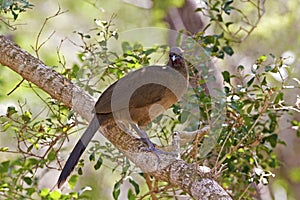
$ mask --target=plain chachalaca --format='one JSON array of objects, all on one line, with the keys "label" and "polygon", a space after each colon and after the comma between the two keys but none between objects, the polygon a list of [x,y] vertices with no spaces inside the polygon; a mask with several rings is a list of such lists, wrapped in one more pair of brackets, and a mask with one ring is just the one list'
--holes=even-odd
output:
[{"label": "plain chachalaca", "polygon": [[59,177],[57,184],[58,188],[61,187],[73,170],[78,162],[80,157],[93,137],[96,132],[104,121],[109,118],[113,118],[116,122],[120,122],[124,125],[130,126],[139,134],[141,138],[145,140],[151,151],[155,152],[154,146],[149,139],[145,131],[140,128],[148,125],[151,121],[153,119],[162,113],[179,100],[187,89],[188,81],[188,74],[186,65],[180,48],[176,47],[171,47],[169,55],[169,60],[167,66],[148,66],[132,72],[117,81],[107,88],[102,94],[95,105],[95,114],[89,125],[71,153]]}]

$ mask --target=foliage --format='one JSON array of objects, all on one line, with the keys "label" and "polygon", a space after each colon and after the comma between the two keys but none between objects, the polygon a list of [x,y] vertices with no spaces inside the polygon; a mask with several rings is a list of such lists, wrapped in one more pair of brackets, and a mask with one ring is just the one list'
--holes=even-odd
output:
[{"label": "foliage", "polygon": [[25,0],[1,0],[0,3],[0,28],[2,28],[2,27],[1,23],[5,24],[8,28],[12,29],[16,28],[12,25],[11,26],[11,21],[9,18],[3,17],[5,16],[1,14],[4,13],[6,13],[4,14],[10,13],[13,17],[14,22],[19,17],[20,13],[26,12],[27,10],[32,8],[34,6],[29,1]]},{"label": "foliage", "polygon": [[[274,86],[267,80],[268,74],[273,73],[270,69],[270,64],[265,64],[266,56],[261,56],[253,66],[252,73],[248,74],[244,74],[244,66],[238,66],[236,74],[231,75],[228,71],[224,71],[223,74],[227,102],[226,107],[227,112],[226,125],[220,138],[220,148],[217,155],[217,159],[214,163],[216,167],[226,163],[228,169],[222,178],[223,186],[233,191],[234,198],[241,198],[241,194],[245,194],[245,198],[250,198],[251,194],[255,193],[255,188],[250,188],[251,182],[269,184],[268,178],[273,175],[269,170],[276,169],[279,165],[274,149],[279,144],[284,144],[278,137],[278,123],[279,119],[285,111],[284,101],[284,97],[282,92],[283,88]],[[235,86],[233,84],[234,81],[241,83]]]},{"label": "foliage", "polygon": [[1,2],[1,6],[0,8],[1,12],[7,13],[10,12],[13,17],[14,20],[16,20],[21,12],[25,12],[28,9],[32,8],[33,5],[28,1],[24,0],[12,0],[14,1],[8,0],[2,0]]},{"label": "foliage", "polygon": [[205,29],[211,26],[214,26],[214,31],[217,36],[219,32],[220,33],[224,34],[227,41],[241,42],[247,38],[253,31],[256,27],[263,15],[265,11],[264,6],[264,1],[258,0],[252,1],[248,0],[244,1],[224,0],[205,0],[204,5],[197,8],[195,12],[201,12],[205,16],[209,17],[210,21],[207,25]]},{"label": "foliage", "polygon": [[95,20],[96,28],[92,29],[89,33],[85,33],[77,32],[82,42],[82,45],[78,45],[84,50],[78,54],[78,59],[82,62],[81,66],[75,63],[71,69],[67,69],[63,73],[68,79],[73,80],[91,94],[97,92],[92,88],[101,81],[109,85],[116,80],[122,77],[132,70],[139,68],[142,66],[149,65],[150,59],[150,55],[154,53],[159,49],[165,52],[167,47],[164,45],[155,47],[148,49],[143,49],[142,45],[137,43],[135,44],[130,44],[125,41],[122,44],[122,53],[121,55],[109,49],[108,44],[111,40],[118,40],[118,32],[113,29],[112,20],[116,17],[113,15],[110,20],[106,21],[100,20]]},{"label": "foliage", "polygon": [[[213,169],[217,173],[224,165],[226,169],[218,178],[218,182],[236,199],[240,198],[249,199],[255,195],[254,183],[268,184],[270,179],[273,175],[272,171],[280,166],[274,150],[278,144],[285,144],[278,138],[278,127],[280,118],[283,113],[298,109],[297,105],[286,105],[284,93],[287,84],[284,78],[280,73],[280,69],[290,67],[284,64],[284,58],[278,58],[271,54],[259,57],[252,66],[237,66],[235,72],[228,70],[222,71],[223,87],[218,93],[225,100],[219,102],[221,108],[224,112],[219,129],[220,133],[216,144],[211,152],[204,157],[200,156],[201,147],[205,144],[205,139],[198,138],[182,147],[182,158],[188,162],[204,163]],[[40,97],[45,106],[39,113],[33,113],[26,103],[19,103],[17,107],[8,107],[6,114],[0,117],[1,132],[6,134],[15,139],[16,149],[6,146],[0,147],[1,153],[13,153],[22,156],[0,162],[0,195],[9,199],[37,199],[78,199],[91,198],[87,192],[93,189],[87,186],[76,192],[64,194],[57,190],[51,191],[47,189],[36,189],[41,178],[36,171],[40,169],[57,169],[60,164],[58,153],[69,134],[77,131],[74,127],[81,123],[81,119],[63,105],[53,99]],[[82,49],[78,54],[78,62],[73,64],[70,68],[64,67],[61,74],[71,80],[91,94],[101,93],[105,87],[133,70],[145,65],[149,65],[158,54],[162,59],[167,55],[168,47],[163,44],[147,48],[141,44],[122,41],[122,49],[120,53],[111,50],[108,44],[112,41],[119,40],[119,33],[114,23],[115,15],[108,20],[95,20],[96,27],[87,33],[76,31],[81,43],[76,45]],[[200,12],[209,17],[210,21],[204,31],[192,36],[189,40],[196,41],[205,51],[205,55],[215,59],[224,59],[235,54],[233,42],[242,42],[253,31],[263,14],[263,4],[259,1],[245,1],[239,4],[230,0],[207,0],[204,7],[199,7],[195,12]],[[171,114],[159,116],[149,127],[149,135],[166,146],[172,143],[172,132],[178,128],[180,124],[185,123],[190,120],[189,129],[201,128],[205,125],[215,126],[220,124],[214,97],[209,96],[206,85],[217,80],[211,73],[209,66],[203,63],[202,55],[191,55],[194,62],[189,63],[190,76],[194,78],[201,72],[201,79],[196,78],[196,83],[185,98],[190,99],[187,104],[177,103],[171,107]],[[121,194],[121,188],[124,183],[129,183],[130,187],[126,190],[128,199],[157,197],[171,198],[175,194],[186,196],[185,192],[172,187],[169,183],[158,182],[145,174],[139,173],[144,182],[135,181],[132,177],[136,172],[135,166],[108,142],[93,141],[93,145],[88,149],[89,159],[93,164],[95,170],[100,170],[104,164],[109,165],[113,172],[120,175],[112,190],[112,198],[119,199]],[[23,12],[32,6],[28,1],[3,1],[1,12],[11,12],[15,20]],[[78,179],[83,173],[84,160],[82,159],[77,167],[77,172],[69,180],[69,187],[73,190],[77,183]],[[156,1],[154,8],[160,15],[162,10],[166,10],[168,4],[158,5]],[[282,80],[278,85],[269,77],[277,73]],[[299,132],[300,122],[294,120],[291,125]],[[208,27],[213,27],[215,34],[207,34]],[[184,50],[193,49],[188,40]],[[189,108],[197,108],[198,113],[194,114]],[[176,1],[174,5],[180,6],[183,1]],[[149,186],[149,181],[155,182],[155,187]],[[39,96],[34,87],[29,84],[33,91]],[[148,192],[143,190],[144,185],[148,186]],[[183,40],[179,32],[178,42]],[[96,89],[100,82],[102,87]],[[291,173],[299,174],[299,170]],[[251,10],[247,4],[252,4]],[[255,20],[250,18],[256,16]]]},{"label": "foliage", "polygon": [[[6,115],[0,116],[1,132],[6,132],[11,138],[15,138],[15,140],[11,140],[10,144],[15,143],[16,148],[13,148],[8,145],[0,148],[1,153],[15,153],[22,155],[14,160],[0,162],[1,170],[1,182],[0,184],[3,197],[10,199],[18,199],[27,198],[34,199],[37,195],[45,199],[63,199],[64,195],[59,194],[59,197],[57,197],[58,190],[52,192],[44,190],[36,190],[39,180],[36,176],[37,170],[45,168],[56,169],[55,163],[59,162],[57,154],[62,146],[58,142],[66,135],[73,132],[72,128],[76,125],[71,119],[75,117],[64,105],[52,99],[48,98],[45,103],[46,107],[42,108],[40,113],[33,115],[29,109],[26,109],[27,105],[28,104],[19,102],[18,107],[9,106],[7,109]],[[47,117],[41,117],[44,111],[47,113]],[[50,109],[47,109],[48,105]]]}]

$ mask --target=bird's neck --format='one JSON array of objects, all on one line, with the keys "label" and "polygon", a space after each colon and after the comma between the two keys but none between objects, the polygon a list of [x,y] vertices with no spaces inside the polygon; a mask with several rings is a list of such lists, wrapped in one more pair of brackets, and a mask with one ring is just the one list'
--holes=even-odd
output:
[{"label": "bird's neck", "polygon": [[180,63],[168,63],[168,65],[172,67],[174,69],[183,75],[187,80],[188,77],[188,73],[187,66],[184,61],[182,64],[182,62]]}]

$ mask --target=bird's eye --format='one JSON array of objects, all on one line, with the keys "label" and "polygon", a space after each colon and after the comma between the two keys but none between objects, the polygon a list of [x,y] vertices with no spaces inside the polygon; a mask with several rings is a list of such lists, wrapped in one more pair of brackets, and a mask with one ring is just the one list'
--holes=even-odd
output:
[{"label": "bird's eye", "polygon": [[178,58],[177,57],[176,55],[172,55],[171,58],[172,61],[174,61]]},{"label": "bird's eye", "polygon": [[174,63],[175,60],[180,58],[180,56],[176,54],[170,54],[170,58]]}]

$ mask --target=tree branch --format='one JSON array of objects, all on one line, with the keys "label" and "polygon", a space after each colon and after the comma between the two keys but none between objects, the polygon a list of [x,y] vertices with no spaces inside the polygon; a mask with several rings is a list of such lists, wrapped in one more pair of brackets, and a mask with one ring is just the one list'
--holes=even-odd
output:
[{"label": "tree branch", "polygon": [[[147,146],[140,140],[128,134],[121,130],[114,120],[109,120],[100,127],[100,132],[128,158],[145,172],[153,176],[158,180],[169,182],[175,186],[173,187],[178,187],[190,194],[194,199],[232,199],[220,185],[212,178],[212,174],[209,168],[197,166],[196,164],[187,164],[184,160],[178,159],[176,154],[170,153],[164,153],[160,154],[160,160],[152,153],[146,150]],[[70,108],[74,109],[78,113],[87,120],[91,119],[93,107],[95,102],[93,98],[83,90],[46,65],[41,61],[22,49],[14,43],[0,34],[0,63],[8,67],[20,75],[25,79],[33,83],[46,92],[53,98],[63,103]]]}]

